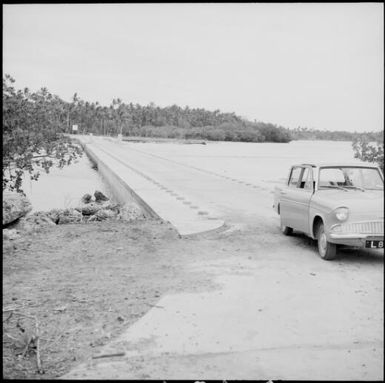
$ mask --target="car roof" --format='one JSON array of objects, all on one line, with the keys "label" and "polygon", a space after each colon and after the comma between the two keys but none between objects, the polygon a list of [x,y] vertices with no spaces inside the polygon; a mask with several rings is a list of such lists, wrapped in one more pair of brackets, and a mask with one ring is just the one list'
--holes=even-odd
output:
[{"label": "car roof", "polygon": [[360,167],[375,168],[379,167],[376,165],[371,163],[359,162],[318,162],[314,163],[307,163],[297,164],[293,166],[303,166],[322,167]]}]

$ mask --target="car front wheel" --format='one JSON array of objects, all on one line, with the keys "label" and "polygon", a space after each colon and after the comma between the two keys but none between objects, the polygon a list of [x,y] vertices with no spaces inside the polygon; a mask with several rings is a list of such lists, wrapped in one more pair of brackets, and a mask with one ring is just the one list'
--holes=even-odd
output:
[{"label": "car front wheel", "polygon": [[326,233],[325,232],[323,223],[320,223],[318,227],[317,233],[318,247],[319,254],[322,259],[327,260],[331,260],[335,258],[336,256],[336,244],[331,243],[327,241]]}]

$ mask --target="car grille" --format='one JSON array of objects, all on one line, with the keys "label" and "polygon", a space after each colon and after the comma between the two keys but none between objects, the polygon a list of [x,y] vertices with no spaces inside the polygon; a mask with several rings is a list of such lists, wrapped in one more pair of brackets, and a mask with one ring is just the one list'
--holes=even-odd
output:
[{"label": "car grille", "polygon": [[382,221],[367,221],[365,222],[347,223],[341,225],[341,232],[343,233],[366,234],[384,234],[384,222]]}]

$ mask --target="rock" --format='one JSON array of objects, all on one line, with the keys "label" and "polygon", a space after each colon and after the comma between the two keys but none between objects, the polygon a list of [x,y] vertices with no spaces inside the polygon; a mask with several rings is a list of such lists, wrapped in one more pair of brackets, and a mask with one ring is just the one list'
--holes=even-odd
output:
[{"label": "rock", "polygon": [[73,208],[69,209],[65,209],[59,216],[58,224],[78,223],[80,223],[82,220],[82,214],[78,211],[75,209],[71,209]]},{"label": "rock", "polygon": [[103,208],[101,204],[97,204],[96,202],[91,202],[87,204],[83,204],[75,208],[77,211],[84,215],[93,215],[99,210]]},{"label": "rock", "polygon": [[91,222],[95,222],[99,221],[98,217],[96,215],[92,215],[87,219],[87,223]]},{"label": "rock", "polygon": [[103,221],[111,218],[115,218],[117,216],[117,212],[113,211],[115,210],[103,209],[99,209],[94,215],[90,216],[90,218],[86,221],[88,222]]},{"label": "rock", "polygon": [[25,221],[32,223],[36,225],[49,225],[51,226],[55,224],[50,216],[45,212],[36,212],[32,214],[26,217],[25,216]]},{"label": "rock", "polygon": [[144,215],[140,208],[135,205],[131,204],[127,204],[120,208],[120,211],[118,215],[118,218],[122,220],[130,221],[144,218]]},{"label": "rock", "polygon": [[113,211],[117,214],[119,213],[120,209],[120,205],[115,203],[107,202],[105,202],[102,207],[102,209],[112,210]]},{"label": "rock", "polygon": [[21,237],[20,236],[19,234],[18,234],[16,229],[3,229],[3,240],[13,240]]},{"label": "rock", "polygon": [[101,209],[94,215],[100,220],[105,220],[111,218],[113,218],[118,214],[112,210],[106,209]]},{"label": "rock", "polygon": [[32,215],[26,217],[26,220],[29,221],[33,222],[37,225],[51,225],[49,226],[55,225],[55,223],[48,213],[44,212],[40,211],[42,212],[37,212],[32,214]]},{"label": "rock", "polygon": [[3,225],[8,224],[24,216],[32,210],[32,206],[29,200],[24,196],[19,193],[7,191],[3,191]]},{"label": "rock", "polygon": [[88,216],[96,214],[99,210],[106,209],[115,210],[118,214],[119,210],[119,205],[111,203],[110,201],[107,201],[103,203],[92,202],[87,204],[83,204],[75,208],[78,211],[84,215]]},{"label": "rock", "polygon": [[81,202],[85,204],[87,204],[91,202],[92,196],[90,194],[86,194],[81,198]]},{"label": "rock", "polygon": [[20,230],[27,231],[33,231],[38,228],[50,226],[54,226],[56,224],[55,223],[49,215],[49,213],[43,212],[36,212],[34,213],[29,215],[21,218],[17,226]]},{"label": "rock", "polygon": [[108,198],[101,192],[96,190],[94,194],[95,198],[95,202],[109,201],[108,200],[110,199]]},{"label": "rock", "polygon": [[47,216],[56,224],[58,224],[60,215],[63,214],[64,210],[65,209],[53,209],[47,212]]}]

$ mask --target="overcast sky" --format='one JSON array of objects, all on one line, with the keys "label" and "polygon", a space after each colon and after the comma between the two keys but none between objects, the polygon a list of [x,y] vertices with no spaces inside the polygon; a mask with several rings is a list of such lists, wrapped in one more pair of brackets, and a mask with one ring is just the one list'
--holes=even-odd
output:
[{"label": "overcast sky", "polygon": [[190,106],[235,113],[252,120],[271,122],[287,127],[305,126],[323,130],[377,131],[383,129],[384,76],[383,3],[302,4],[233,4],[67,4],[3,5],[3,71],[15,77],[17,88],[28,87],[34,91],[45,85],[51,92],[68,101],[76,91],[82,99],[108,105],[117,96],[127,103]]}]

